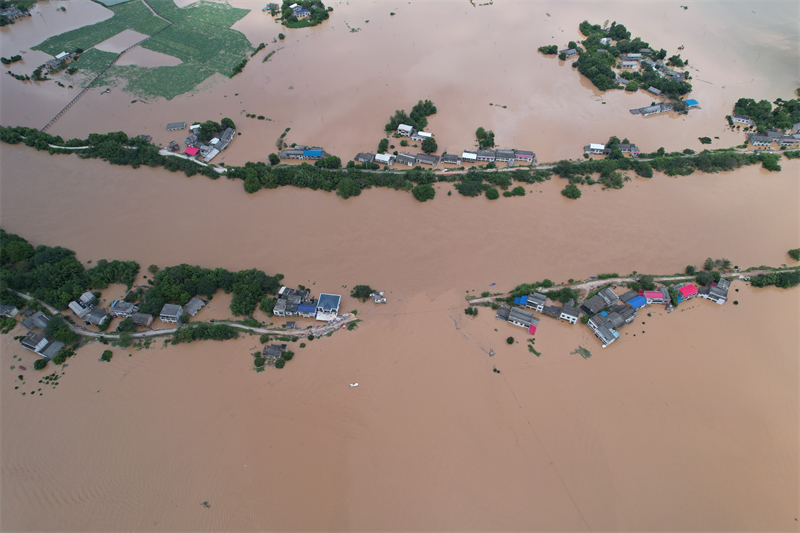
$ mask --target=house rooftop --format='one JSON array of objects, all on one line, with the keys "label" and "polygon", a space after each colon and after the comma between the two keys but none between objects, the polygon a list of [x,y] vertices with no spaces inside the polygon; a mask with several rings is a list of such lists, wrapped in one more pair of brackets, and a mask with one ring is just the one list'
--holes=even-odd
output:
[{"label": "house rooftop", "polygon": [[195,314],[203,307],[205,306],[207,302],[199,297],[195,296],[184,306],[184,312],[193,316]]},{"label": "house rooftop", "polygon": [[166,304],[161,308],[160,316],[177,317],[182,313],[182,306],[175,304]]}]

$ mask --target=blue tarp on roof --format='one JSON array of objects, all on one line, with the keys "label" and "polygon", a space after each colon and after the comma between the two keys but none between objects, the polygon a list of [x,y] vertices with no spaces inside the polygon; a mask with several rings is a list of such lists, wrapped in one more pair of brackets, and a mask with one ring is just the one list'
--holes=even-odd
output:
[{"label": "blue tarp on roof", "polygon": [[644,306],[646,303],[646,299],[642,296],[637,296],[627,302],[635,309],[637,309]]},{"label": "blue tarp on roof", "polygon": [[526,295],[524,296],[520,296],[520,300],[519,304],[522,305],[526,305],[528,300],[528,296]]},{"label": "blue tarp on roof", "polygon": [[608,316],[608,313],[604,311],[602,311],[599,313],[603,316]]},{"label": "blue tarp on roof", "polygon": [[301,313],[312,313],[316,312],[316,306],[308,304],[302,304],[298,305],[298,312]]},{"label": "blue tarp on roof", "polygon": [[698,101],[694,99],[689,99],[691,100],[686,100],[685,103],[690,107],[699,105],[699,103]]},{"label": "blue tarp on roof", "polygon": [[522,297],[515,297],[514,299],[514,303],[515,305],[519,305],[520,302],[520,298]]},{"label": "blue tarp on roof", "polygon": [[306,157],[320,157],[321,155],[321,150],[304,150],[303,155]]}]

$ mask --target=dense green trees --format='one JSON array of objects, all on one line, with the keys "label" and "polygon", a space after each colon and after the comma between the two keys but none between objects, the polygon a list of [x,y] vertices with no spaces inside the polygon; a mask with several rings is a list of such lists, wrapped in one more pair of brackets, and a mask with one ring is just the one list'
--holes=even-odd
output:
[{"label": "dense green trees", "polygon": [[495,200],[499,198],[499,192],[496,188],[492,187],[489,187],[485,192],[487,199],[491,200]]},{"label": "dense green trees", "polygon": [[487,131],[483,127],[479,127],[476,131],[476,137],[479,143],[479,147],[482,149],[487,149],[495,147],[495,136],[492,130]]},{"label": "dense green trees", "polygon": [[546,55],[554,55],[558,53],[558,49],[557,45],[551,45],[547,46],[543,46],[538,48],[538,51],[541,52]]},{"label": "dense green trees", "polygon": [[577,199],[581,197],[581,192],[579,188],[574,184],[570,182],[561,192],[561,194],[568,198],[573,199]]},{"label": "dense green trees", "polygon": [[412,193],[415,199],[421,202],[434,199],[435,194],[435,190],[433,186],[429,184],[419,184],[412,189]]},{"label": "dense green trees", "polygon": [[389,149],[389,143],[388,139],[384,138],[379,141],[378,149],[378,153],[383,154]]},{"label": "dense green trees", "polygon": [[33,365],[35,370],[41,370],[45,368],[47,366],[48,360],[44,358],[43,358],[35,360],[34,365]]},{"label": "dense green trees", "polygon": [[34,249],[25,239],[0,229],[0,289],[7,287],[20,292],[25,292],[59,309],[65,309],[69,302],[77,298],[90,287],[105,288],[110,283],[124,283],[130,287],[140,267],[134,262],[125,262],[100,260],[94,268],[85,271],[83,266],[75,257],[75,252],[64,248],[41,245]]},{"label": "dense green trees", "polygon": [[132,286],[139,269],[139,264],[131,260],[126,262],[115,260],[110,262],[104,259],[97,261],[94,267],[87,270],[86,275],[92,288],[105,289],[109,284],[120,283],[125,284],[129,290]]},{"label": "dense green trees", "polygon": [[601,90],[607,90],[618,87],[616,80],[616,74],[611,68],[609,63],[615,59],[608,54],[583,53],[573,65],[578,68],[579,72],[588,78],[595,86]]},{"label": "dense green trees", "polygon": [[219,268],[214,270],[183,264],[172,267],[168,267],[158,272],[153,281],[153,285],[145,292],[143,301],[139,306],[141,312],[157,315],[165,303],[177,303],[184,306],[195,294],[210,298],[219,289],[233,294],[230,306],[233,315],[251,315],[267,294],[275,294],[279,287],[279,282],[282,276],[268,276],[262,271],[254,269],[232,272]]},{"label": "dense green trees", "polygon": [[268,157],[269,163],[273,166],[280,164],[280,159],[278,155],[274,153],[270,153]]},{"label": "dense green trees", "polygon": [[792,259],[796,261],[800,261],[800,248],[795,248],[797,249],[792,249],[788,251],[788,253]]},{"label": "dense green trees", "polygon": [[113,354],[111,350],[106,350],[102,353],[101,358],[101,360],[106,362],[110,362],[113,356]]},{"label": "dense green trees", "polygon": [[633,80],[628,83],[625,87],[625,91],[632,92],[636,92],[639,88],[639,84],[637,81]]},{"label": "dense green trees", "polygon": [[733,113],[736,114],[748,115],[755,122],[757,126],[765,129],[772,128],[777,128],[783,130],[790,128],[795,123],[800,122],[800,103],[795,99],[786,101],[780,98],[774,102],[775,107],[767,100],[762,100],[758,102],[752,99],[744,98],[740,98],[736,103],[734,107]]},{"label": "dense green trees", "polygon": [[438,146],[436,141],[433,137],[429,137],[422,141],[421,147],[423,151],[428,154],[432,154],[438,150]]},{"label": "dense green trees", "polygon": [[788,288],[800,284],[800,271],[795,270],[793,271],[773,272],[757,276],[751,277],[750,283],[755,287],[762,287],[772,285],[783,288]]},{"label": "dense green trees", "polygon": [[179,328],[174,334],[172,340],[172,344],[177,344],[185,342],[192,342],[196,340],[210,340],[221,341],[231,339],[238,337],[238,331],[230,325],[224,324],[217,324],[201,323],[196,325]]}]

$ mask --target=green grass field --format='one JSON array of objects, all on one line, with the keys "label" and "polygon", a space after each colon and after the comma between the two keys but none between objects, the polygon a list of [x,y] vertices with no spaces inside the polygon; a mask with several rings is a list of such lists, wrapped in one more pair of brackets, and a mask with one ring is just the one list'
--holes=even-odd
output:
[{"label": "green grass field", "polygon": [[[98,87],[118,77],[128,81],[126,90],[140,97],[160,96],[170,99],[191,90],[216,72],[228,77],[236,64],[248,57],[253,48],[242,33],[229,28],[250,11],[212,2],[201,2],[180,9],[170,0],[148,0],[154,10],[174,24],[141,45],[144,48],[179,58],[184,63],[176,66],[149,68],[130,66],[113,66],[99,83]],[[140,0],[133,1],[109,7],[115,14],[111,19],[50,38],[34,48],[54,55],[65,50],[70,51],[79,47],[86,50],[126,29],[134,30],[151,36],[166,26],[166,22],[154,16]],[[77,65],[82,69],[99,72],[98,64],[106,53],[91,49],[92,54],[85,64],[83,56]]]}]

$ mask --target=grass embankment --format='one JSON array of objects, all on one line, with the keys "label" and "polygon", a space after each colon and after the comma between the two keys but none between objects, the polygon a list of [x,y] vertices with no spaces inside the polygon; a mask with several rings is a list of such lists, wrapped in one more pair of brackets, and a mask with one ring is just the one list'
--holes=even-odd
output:
[{"label": "grass embankment", "polygon": [[[140,45],[144,48],[178,58],[183,62],[179,65],[150,68],[134,66],[113,66],[98,83],[108,85],[115,77],[127,80],[126,90],[141,97],[160,96],[169,99],[189,91],[216,73],[231,77],[238,64],[248,57],[253,48],[243,34],[229,28],[247,14],[248,10],[210,2],[201,2],[180,9],[170,0],[149,0],[149,3],[158,14],[173,22],[173,26],[152,14],[142,2],[131,2],[110,7],[115,14],[111,19],[52,37],[33,48],[52,54],[81,48],[87,51],[78,63],[80,67],[97,74],[100,57],[90,48],[126,29],[130,29],[148,35],[159,34]],[[84,60],[89,52],[91,61],[84,67]]]}]

